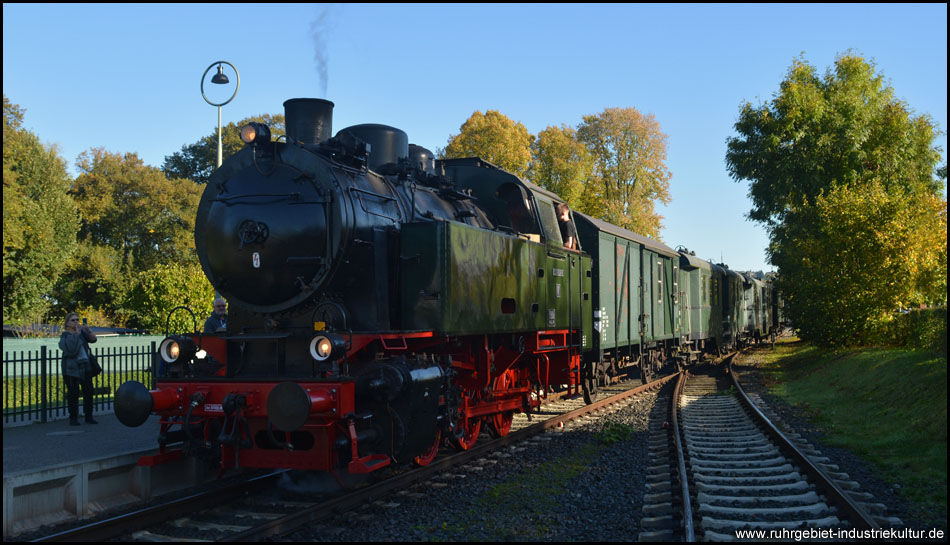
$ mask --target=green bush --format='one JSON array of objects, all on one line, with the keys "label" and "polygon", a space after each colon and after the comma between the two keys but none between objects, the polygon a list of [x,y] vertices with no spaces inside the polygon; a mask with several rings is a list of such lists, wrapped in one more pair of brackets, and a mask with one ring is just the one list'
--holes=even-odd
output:
[{"label": "green bush", "polygon": [[904,348],[916,350],[936,351],[947,354],[947,307],[916,310],[894,316],[892,319],[880,324],[872,336],[872,344]]},{"label": "green bush", "polygon": [[195,313],[194,320],[191,314],[180,310],[172,314],[168,327],[170,332],[180,333],[202,328],[205,319],[211,314],[215,292],[197,263],[159,264],[148,270],[140,272],[133,280],[127,297],[124,302],[124,307],[130,315],[129,324],[135,327],[146,329],[156,332],[164,332],[170,311],[179,306],[189,307]]}]

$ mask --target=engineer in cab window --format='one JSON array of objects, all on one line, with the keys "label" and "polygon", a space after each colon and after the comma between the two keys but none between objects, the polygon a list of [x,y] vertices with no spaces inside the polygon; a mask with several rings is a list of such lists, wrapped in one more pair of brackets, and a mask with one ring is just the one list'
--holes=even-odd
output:
[{"label": "engineer in cab window", "polygon": [[578,252],[578,246],[576,230],[570,216],[570,208],[565,203],[559,203],[557,207],[559,226],[564,248]]}]

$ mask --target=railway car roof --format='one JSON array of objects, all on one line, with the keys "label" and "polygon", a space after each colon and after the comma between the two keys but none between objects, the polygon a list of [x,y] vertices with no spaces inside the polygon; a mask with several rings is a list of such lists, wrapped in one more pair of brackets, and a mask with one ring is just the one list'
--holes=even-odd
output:
[{"label": "railway car roof", "polygon": [[690,254],[680,251],[679,253],[682,259],[686,261],[690,269],[704,269],[709,270],[713,269],[714,265],[707,261]]},{"label": "railway car roof", "polygon": [[627,239],[641,244],[647,248],[667,256],[676,257],[681,254],[662,243],[644,236],[581,213],[573,211],[575,218],[581,218],[593,224],[598,230],[606,232],[621,238]]}]

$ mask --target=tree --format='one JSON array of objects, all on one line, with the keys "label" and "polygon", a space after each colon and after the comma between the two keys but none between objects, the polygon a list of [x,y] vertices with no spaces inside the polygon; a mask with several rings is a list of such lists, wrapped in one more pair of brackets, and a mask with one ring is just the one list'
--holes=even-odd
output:
[{"label": "tree", "polygon": [[[880,182],[871,182],[860,191],[840,187],[820,195],[814,204],[790,214],[790,220],[776,227],[770,248],[771,260],[779,269],[778,287],[786,294],[786,310],[804,337],[824,345],[861,344],[870,340],[876,330],[886,322],[894,309],[924,302],[946,303],[946,203],[937,199],[921,202],[927,206],[908,206],[903,195],[890,192]],[[943,251],[930,251],[934,245],[943,247]],[[941,217],[943,240],[939,240]],[[921,244],[921,233],[929,239]]]},{"label": "tree", "polygon": [[597,115],[586,115],[577,131],[577,138],[586,146],[594,164],[593,173],[586,190],[588,202],[596,202],[596,208],[604,211],[597,216],[607,221],[641,234],[659,239],[662,217],[655,210],[655,201],[670,203],[669,184],[672,175],[665,165],[667,136],[661,132],[660,125],[652,115],[643,115],[634,108],[609,108]]},{"label": "tree", "polygon": [[[129,313],[129,325],[157,332],[164,332],[168,320],[169,333],[191,332],[196,328],[201,329],[205,319],[210,315],[215,294],[214,290],[197,263],[170,263],[157,265],[150,269],[138,272],[134,277],[129,290],[123,301],[123,306]],[[185,306],[197,312],[193,320],[191,314],[181,310],[174,312],[169,321],[169,313],[177,306]]]},{"label": "tree", "polygon": [[[217,155],[217,126],[210,135],[201,138],[198,142],[184,145],[180,151],[166,157],[161,169],[169,179],[183,178],[191,180],[199,184],[206,184],[216,167]],[[245,144],[240,138],[240,129],[249,122],[256,122],[265,124],[270,128],[272,141],[286,134],[284,116],[280,114],[264,114],[258,116],[254,116],[222,126],[222,157],[225,159],[241,150]]]},{"label": "tree", "polygon": [[764,224],[770,233],[769,259],[779,268],[779,285],[787,299],[786,311],[805,337],[827,345],[861,342],[897,305],[928,301],[946,301],[946,201],[941,197],[943,182],[933,176],[942,151],[932,143],[938,132],[928,115],[915,116],[907,105],[894,98],[894,93],[871,63],[856,55],[844,54],[822,78],[803,59],[794,61],[772,102],[757,106],[743,105],[735,128],[739,136],[727,139],[726,165],[735,181],[749,180],[753,207],[747,217]]},{"label": "tree", "polygon": [[97,308],[108,314],[119,324],[125,321],[121,302],[130,286],[130,278],[159,264],[180,264],[197,263],[193,234],[201,187],[188,180],[167,178],[157,168],[146,166],[135,153],[119,154],[93,148],[79,156],[77,164],[81,172],[70,189],[83,214],[79,232],[80,248],[69,267],[69,274],[57,285],[56,296],[61,305],[78,305]]},{"label": "tree", "polygon": [[3,322],[20,323],[39,319],[49,309],[51,288],[64,269],[75,247],[78,224],[77,206],[68,193],[70,181],[65,164],[55,149],[44,146],[33,133],[22,128],[24,110],[3,96]]},{"label": "tree", "polygon": [[592,159],[587,149],[576,137],[576,130],[568,126],[556,127],[550,126],[538,134],[532,148],[534,159],[531,171],[531,178],[534,183],[559,195],[574,209],[586,213],[597,215],[598,208],[584,201],[585,182],[589,179],[593,166]]},{"label": "tree", "polygon": [[928,115],[914,116],[907,105],[895,99],[893,89],[885,85],[883,76],[876,73],[874,65],[857,56],[848,54],[837,58],[834,69],[820,79],[815,69],[801,59],[795,60],[773,101],[756,107],[746,102],[734,127],[740,136],[727,139],[727,167],[734,180],[750,180],[749,196],[754,203],[748,217],[770,226],[781,222],[789,208],[805,202],[813,202],[820,192],[842,186],[865,184],[871,180],[880,180],[886,188],[903,187],[920,194],[937,192],[942,185],[931,177],[940,156],[940,149],[931,146],[937,131]]},{"label": "tree", "polygon": [[134,153],[118,154],[99,149],[93,149],[81,154],[76,164],[81,171],[74,184],[73,193],[83,212],[81,239],[100,246],[108,246],[119,252],[121,259],[138,270],[145,270],[160,262],[189,261],[195,260],[193,235],[198,202],[202,191],[201,187],[184,179],[167,179],[159,169],[148,166]]},{"label": "tree", "polygon": [[534,138],[520,122],[516,123],[496,110],[489,110],[484,114],[478,110],[461,126],[459,135],[451,136],[444,153],[446,158],[478,157],[521,177],[526,177],[531,163],[531,148]]}]

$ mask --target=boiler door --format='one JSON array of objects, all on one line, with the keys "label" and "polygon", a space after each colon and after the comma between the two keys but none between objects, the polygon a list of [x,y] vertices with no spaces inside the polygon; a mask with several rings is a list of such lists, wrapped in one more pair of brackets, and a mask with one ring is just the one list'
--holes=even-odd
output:
[{"label": "boiler door", "polygon": [[244,169],[226,182],[209,209],[204,235],[207,261],[215,287],[229,299],[235,299],[253,309],[271,312],[289,308],[306,299],[319,284],[328,269],[326,207],[328,199],[315,185],[312,178],[286,165],[278,165],[266,176],[253,167]]}]

